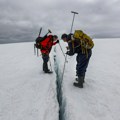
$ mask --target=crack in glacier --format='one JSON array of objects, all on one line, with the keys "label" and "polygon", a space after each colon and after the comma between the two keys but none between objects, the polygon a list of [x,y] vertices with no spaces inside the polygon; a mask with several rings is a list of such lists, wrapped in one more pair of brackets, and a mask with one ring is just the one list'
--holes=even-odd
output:
[{"label": "crack in glacier", "polygon": [[[54,55],[54,69],[56,73],[56,83],[57,89],[56,87],[57,93],[57,98],[59,105],[59,120],[65,120],[64,114],[65,110],[65,103],[63,99],[62,83],[62,74],[59,68],[58,59],[57,61],[57,57],[58,56]],[[55,46],[54,51],[56,54],[56,48]]]}]

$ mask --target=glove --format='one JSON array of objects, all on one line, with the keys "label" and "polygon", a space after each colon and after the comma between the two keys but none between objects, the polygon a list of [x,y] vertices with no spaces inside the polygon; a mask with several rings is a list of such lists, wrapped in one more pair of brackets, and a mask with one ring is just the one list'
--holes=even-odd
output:
[{"label": "glove", "polygon": [[66,49],[69,50],[69,47],[67,45]]},{"label": "glove", "polygon": [[69,55],[69,51],[68,50],[65,54]]},{"label": "glove", "polygon": [[70,51],[66,51],[68,52],[64,53],[70,56],[73,56],[75,54],[70,52]]},{"label": "glove", "polygon": [[59,43],[59,40],[57,40],[56,43]]}]

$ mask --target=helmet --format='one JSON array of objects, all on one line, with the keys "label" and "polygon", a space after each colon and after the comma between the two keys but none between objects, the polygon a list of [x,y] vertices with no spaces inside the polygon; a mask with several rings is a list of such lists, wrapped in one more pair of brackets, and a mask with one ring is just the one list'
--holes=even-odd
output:
[{"label": "helmet", "polygon": [[63,35],[62,33],[61,39],[66,38],[67,38],[68,35],[64,33]]}]

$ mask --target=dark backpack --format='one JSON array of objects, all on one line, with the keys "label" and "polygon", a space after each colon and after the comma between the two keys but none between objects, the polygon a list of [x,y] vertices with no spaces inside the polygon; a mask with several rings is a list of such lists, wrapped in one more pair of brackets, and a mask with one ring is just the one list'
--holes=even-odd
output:
[{"label": "dark backpack", "polygon": [[41,47],[41,41],[44,39],[41,37],[37,37],[35,41],[35,44],[34,44],[37,49],[41,49],[42,45]]},{"label": "dark backpack", "polygon": [[42,47],[41,42],[45,40],[47,37],[47,35],[43,36],[45,37],[37,37],[35,41],[35,44],[34,44],[37,49],[41,49]]},{"label": "dark backpack", "polygon": [[36,49],[35,48],[37,48],[37,57],[38,55],[38,49],[42,49],[42,47],[41,42],[45,40],[47,38],[47,34],[52,32],[48,29],[48,33],[43,37],[40,37],[40,36],[42,29],[41,27],[39,33],[39,34],[35,41],[34,45],[34,54],[36,54]]}]

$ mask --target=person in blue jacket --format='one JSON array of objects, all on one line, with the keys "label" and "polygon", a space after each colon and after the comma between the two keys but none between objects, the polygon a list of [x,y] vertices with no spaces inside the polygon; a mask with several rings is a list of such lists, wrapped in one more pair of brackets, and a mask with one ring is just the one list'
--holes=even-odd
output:
[{"label": "person in blue jacket", "polygon": [[[86,54],[82,52],[82,49],[80,45],[80,41],[76,40],[72,40],[73,38],[73,34],[67,34],[69,35],[65,34],[62,34],[61,39],[63,39],[63,41],[68,43],[69,52],[68,50],[66,54],[70,56],[74,55],[76,52],[77,56],[76,59],[77,63],[76,68],[76,75],[79,77],[75,80],[78,82],[74,82],[73,85],[80,88],[83,88],[83,85],[85,77],[86,70],[88,66],[89,61],[92,54],[92,50],[91,49],[87,49],[87,57]],[[74,43],[74,48],[73,46]]]}]

